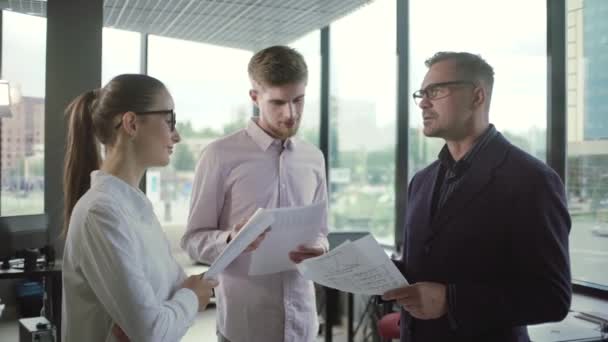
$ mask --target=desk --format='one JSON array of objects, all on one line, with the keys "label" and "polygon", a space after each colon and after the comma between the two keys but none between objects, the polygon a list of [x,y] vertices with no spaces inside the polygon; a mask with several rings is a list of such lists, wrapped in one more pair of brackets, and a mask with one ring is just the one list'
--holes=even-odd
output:
[{"label": "desk", "polygon": [[32,279],[42,281],[44,285],[44,290],[47,296],[47,298],[44,304],[46,317],[55,327],[57,332],[57,341],[61,341],[61,329],[62,283],[61,262],[56,262],[53,266],[45,267],[39,267],[34,270],[25,271],[20,269],[7,269],[9,270],[0,269],[0,280],[7,279]]},{"label": "desk", "polygon": [[532,342],[567,342],[571,341],[582,342],[597,342],[608,341],[606,338],[602,339],[602,335],[599,329],[599,325],[577,318],[575,313],[570,312],[566,318],[560,322],[547,323],[528,326],[528,331]]}]

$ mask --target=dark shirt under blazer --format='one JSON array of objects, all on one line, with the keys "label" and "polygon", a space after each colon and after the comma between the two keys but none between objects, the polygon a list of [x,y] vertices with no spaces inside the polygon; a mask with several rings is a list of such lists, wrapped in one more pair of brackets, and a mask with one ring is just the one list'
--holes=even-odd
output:
[{"label": "dark shirt under blazer", "polygon": [[571,298],[571,285],[568,246],[568,236],[571,224],[561,179],[551,168],[508,142],[501,134],[496,132],[476,154],[456,188],[449,196],[436,215],[432,215],[431,209],[441,164],[438,160],[416,174],[411,181],[408,193],[408,206],[403,234],[404,248],[402,259],[398,264],[410,283],[426,281],[448,284],[449,314],[434,320],[416,320],[402,310],[401,325],[401,342],[440,341],[520,342],[529,341],[526,325],[563,319],[568,311]]},{"label": "dark shirt under blazer", "polygon": [[445,203],[450,196],[462,182],[462,180],[479,152],[484,149],[497,132],[494,126],[490,125],[474,144],[472,148],[459,160],[455,162],[446,144],[440,152],[438,157],[441,164],[437,180],[435,184],[435,191],[433,199],[431,216],[435,216]]}]

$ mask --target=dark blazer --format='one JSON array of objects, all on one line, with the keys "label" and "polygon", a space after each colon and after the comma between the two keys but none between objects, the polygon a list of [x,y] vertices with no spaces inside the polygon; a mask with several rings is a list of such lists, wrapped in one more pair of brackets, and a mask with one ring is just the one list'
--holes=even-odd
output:
[{"label": "dark blazer", "polygon": [[416,320],[402,310],[401,325],[401,341],[413,342],[428,341],[529,342],[526,325],[561,320],[568,314],[571,298],[571,283],[568,248],[568,236],[571,223],[566,203],[563,183],[555,172],[543,163],[508,142],[501,134],[497,133],[483,150],[479,151],[458,187],[434,218],[430,214],[433,193],[440,165],[439,160],[416,174],[410,183],[404,233],[404,252],[399,266],[410,283],[426,281],[448,284],[449,315],[433,320]]}]

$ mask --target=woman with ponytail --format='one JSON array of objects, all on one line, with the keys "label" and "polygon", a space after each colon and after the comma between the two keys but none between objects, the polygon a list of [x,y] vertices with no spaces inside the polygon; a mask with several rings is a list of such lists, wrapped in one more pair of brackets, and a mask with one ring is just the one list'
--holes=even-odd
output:
[{"label": "woman with ponytail", "polygon": [[[179,341],[193,322],[197,313],[205,308],[216,282],[202,280],[200,276],[187,277],[171,254],[170,247],[150,202],[138,186],[147,168],[167,165],[174,146],[181,139],[175,128],[175,116],[173,99],[164,85],[157,79],[143,75],[127,74],[117,76],[101,89],[87,92],[74,99],[66,109],[68,132],[64,174],[65,222],[66,242],[63,261],[63,342],[128,340],[135,341]],[[101,146],[106,153],[102,161],[100,153]]]}]

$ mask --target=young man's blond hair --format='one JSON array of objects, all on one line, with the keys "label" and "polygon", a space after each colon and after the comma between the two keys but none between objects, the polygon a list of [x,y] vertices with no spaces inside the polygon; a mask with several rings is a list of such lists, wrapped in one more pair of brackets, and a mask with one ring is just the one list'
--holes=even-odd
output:
[{"label": "young man's blond hair", "polygon": [[259,51],[251,59],[248,66],[249,77],[252,83],[264,86],[279,86],[307,81],[308,73],[307,66],[302,55],[293,48],[278,45],[269,47]]}]

